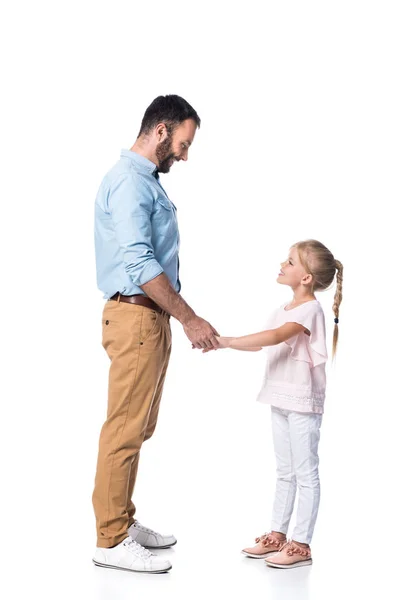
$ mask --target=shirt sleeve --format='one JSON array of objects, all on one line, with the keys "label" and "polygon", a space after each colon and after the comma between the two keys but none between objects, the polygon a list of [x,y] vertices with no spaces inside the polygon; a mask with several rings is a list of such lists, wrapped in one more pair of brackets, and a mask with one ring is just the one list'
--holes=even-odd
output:
[{"label": "shirt sleeve", "polygon": [[161,274],[163,270],[155,258],[151,240],[152,234],[151,218],[153,199],[151,192],[147,185],[131,174],[124,174],[111,185],[108,200],[108,206],[115,231],[116,238],[123,252],[124,268],[136,286],[141,286]]},{"label": "shirt sleeve", "polygon": [[287,322],[294,322],[303,326],[310,331],[310,335],[302,332],[290,338],[285,342],[291,349],[291,357],[295,360],[304,361],[309,363],[314,367],[327,362],[328,358],[326,343],[326,333],[324,313],[320,307],[313,305],[312,307],[304,309],[291,311],[294,316]]}]

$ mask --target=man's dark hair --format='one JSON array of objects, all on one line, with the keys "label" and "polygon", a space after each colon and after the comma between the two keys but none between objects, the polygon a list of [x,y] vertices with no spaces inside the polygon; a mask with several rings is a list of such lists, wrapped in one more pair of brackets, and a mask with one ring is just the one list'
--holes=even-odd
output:
[{"label": "man's dark hair", "polygon": [[158,124],[162,122],[166,124],[169,134],[179,124],[188,119],[193,119],[199,128],[201,120],[194,108],[185,100],[181,97],[177,95],[158,96],[150,105],[147,109],[144,115],[138,137],[143,134],[147,134]]}]

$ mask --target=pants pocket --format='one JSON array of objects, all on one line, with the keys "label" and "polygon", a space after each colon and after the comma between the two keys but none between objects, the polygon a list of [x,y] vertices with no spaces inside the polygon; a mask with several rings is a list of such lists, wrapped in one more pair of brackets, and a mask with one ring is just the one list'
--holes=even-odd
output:
[{"label": "pants pocket", "polygon": [[157,311],[143,307],[143,310],[141,322],[140,339],[140,343],[143,344],[149,339],[156,329],[159,322],[160,315]]}]

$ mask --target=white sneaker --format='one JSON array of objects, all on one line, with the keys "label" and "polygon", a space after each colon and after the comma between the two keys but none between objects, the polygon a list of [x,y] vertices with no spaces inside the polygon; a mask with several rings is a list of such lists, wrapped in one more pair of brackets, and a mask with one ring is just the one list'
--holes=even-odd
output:
[{"label": "white sneaker", "polygon": [[129,527],[128,532],[131,538],[137,542],[142,546],[153,549],[160,549],[167,548],[176,544],[177,542],[176,538],[172,535],[162,535],[142,525],[136,520],[134,524]]},{"label": "white sneaker", "polygon": [[171,563],[167,560],[162,559],[156,556],[129,537],[113,548],[101,548],[97,547],[93,561],[96,566],[137,572],[160,573],[166,572],[172,568]]}]

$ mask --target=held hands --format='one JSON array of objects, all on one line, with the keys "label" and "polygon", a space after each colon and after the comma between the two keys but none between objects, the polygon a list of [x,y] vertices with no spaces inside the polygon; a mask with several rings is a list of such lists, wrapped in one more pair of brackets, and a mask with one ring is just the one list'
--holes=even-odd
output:
[{"label": "held hands", "polygon": [[[218,336],[216,339],[217,339],[218,347],[214,349],[218,349],[229,348],[231,341],[235,338],[229,337]],[[213,349],[203,349],[202,353],[206,353]]]},{"label": "held hands", "polygon": [[192,342],[192,349],[201,349],[203,354],[213,350],[228,348],[250,352],[256,352],[262,350],[262,347],[244,347],[241,343],[238,345],[239,338],[220,336],[214,327],[207,321],[196,315],[193,315],[190,319],[182,323],[185,333],[190,341]]},{"label": "held hands", "polygon": [[[201,353],[206,353],[210,351],[215,350],[226,348],[229,348],[231,342],[234,338],[230,337],[226,337],[218,336],[216,338],[217,346],[212,348],[204,348]],[[192,343],[192,349],[196,348],[195,347]]]},{"label": "held hands", "polygon": [[219,347],[216,336],[220,335],[211,324],[195,314],[189,321],[182,323],[185,333],[190,341],[192,342],[192,348],[213,350]]},{"label": "held hands", "polygon": [[[249,352],[257,352],[262,350],[263,348],[260,346],[244,347],[240,346],[238,347],[235,342],[236,338],[230,337],[217,336],[216,338],[218,346],[215,348],[204,348],[201,353],[206,353],[210,351],[219,349],[228,348]],[[192,349],[196,348],[192,343]]]}]

